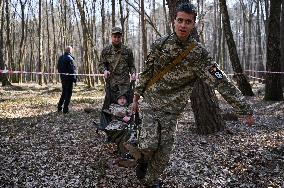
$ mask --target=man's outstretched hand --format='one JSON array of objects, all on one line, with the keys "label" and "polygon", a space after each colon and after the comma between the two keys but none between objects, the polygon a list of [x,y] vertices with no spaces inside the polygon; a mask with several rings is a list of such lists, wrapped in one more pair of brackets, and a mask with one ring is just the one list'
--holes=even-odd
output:
[{"label": "man's outstretched hand", "polygon": [[131,80],[136,80],[137,78],[136,74],[134,72],[131,76]]},{"label": "man's outstretched hand", "polygon": [[110,76],[110,72],[106,70],[104,72],[104,77],[107,78]]}]

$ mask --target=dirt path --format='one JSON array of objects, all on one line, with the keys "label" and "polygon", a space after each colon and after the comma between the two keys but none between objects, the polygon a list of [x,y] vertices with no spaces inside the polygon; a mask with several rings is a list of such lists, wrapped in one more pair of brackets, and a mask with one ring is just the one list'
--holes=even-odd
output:
[{"label": "dirt path", "polygon": [[[105,134],[97,134],[92,121],[98,118],[102,100],[102,89],[88,89],[81,85],[76,87],[71,103],[71,112],[66,115],[56,113],[56,104],[60,94],[59,86],[40,87],[35,85],[26,85],[21,87],[5,88],[0,87],[0,187],[131,187],[144,187],[136,180],[134,170],[116,166],[112,163],[117,157],[114,146],[105,142]],[[284,102],[263,102],[258,96],[249,99],[255,109],[256,124],[251,128],[247,128],[239,122],[227,122],[228,127],[234,134],[219,133],[207,136],[196,134],[194,130],[194,119],[190,109],[187,109],[179,121],[175,146],[170,164],[164,174],[165,182],[164,187],[284,187]],[[83,109],[90,106],[95,110],[91,113],[85,113]],[[228,111],[230,107],[221,101],[221,108]]]}]

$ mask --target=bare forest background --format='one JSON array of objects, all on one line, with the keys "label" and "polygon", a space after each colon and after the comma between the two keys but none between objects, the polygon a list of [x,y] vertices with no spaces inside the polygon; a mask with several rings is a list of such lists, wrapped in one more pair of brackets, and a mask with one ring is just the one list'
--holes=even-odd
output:
[{"label": "bare forest background", "polygon": [[[251,127],[245,126],[229,104],[200,78],[196,80],[189,102],[177,123],[175,141],[169,166],[162,176],[166,187],[284,187],[283,153],[284,115],[283,89],[284,83],[284,0],[64,0],[0,0],[0,83],[0,152],[0,187],[145,187],[137,180],[134,168],[123,168],[114,163],[120,157],[115,145],[106,142],[107,136],[96,129],[93,122],[99,122],[101,117],[101,109],[106,92],[103,77],[98,75],[98,64],[101,50],[110,43],[112,26],[122,27],[124,37],[122,42],[133,50],[137,72],[141,72],[152,42],[162,36],[173,32],[172,24],[175,6],[182,1],[191,1],[197,8],[198,14],[196,28],[191,34],[203,43],[224,72],[233,80],[254,110],[255,124]],[[67,114],[57,113],[58,100],[61,94],[60,81],[56,67],[58,59],[67,45],[73,46],[75,61],[79,75],[79,83],[73,90],[70,112]]]},{"label": "bare forest background", "polygon": [[[136,69],[140,72],[152,42],[159,37],[171,33],[173,29],[169,12],[171,1],[160,0],[53,0],[0,0],[0,7],[0,70],[6,69],[15,71],[42,72],[49,74],[28,73],[24,74],[0,74],[2,85],[8,85],[12,83],[35,82],[40,84],[55,83],[59,81],[56,68],[57,60],[62,53],[66,44],[74,47],[74,54],[79,74],[94,74],[99,73],[97,67],[101,50],[110,43],[110,31],[113,26],[118,26],[122,28],[124,35],[124,43],[134,51]],[[201,41],[207,48],[216,61],[227,74],[234,74],[230,60],[230,54],[226,42],[226,36],[220,6],[226,4],[233,38],[237,49],[237,54],[245,74],[249,79],[262,82],[266,77],[266,70],[274,72],[284,72],[283,52],[284,48],[284,11],[281,12],[281,0],[233,0],[229,1],[219,0],[197,0],[191,2],[197,6],[198,13],[197,24],[197,31]],[[275,44],[272,40],[277,41],[276,47],[277,51],[273,56],[272,61],[276,68],[269,68],[268,57],[268,37],[269,29],[277,29],[278,37],[270,39],[270,43]],[[90,86],[100,83],[99,77],[91,76],[79,76],[80,80]],[[276,21],[277,26],[269,25],[269,17],[273,7],[273,11],[277,14]],[[278,81],[284,74],[277,74]],[[270,48],[275,53],[274,48]]]}]

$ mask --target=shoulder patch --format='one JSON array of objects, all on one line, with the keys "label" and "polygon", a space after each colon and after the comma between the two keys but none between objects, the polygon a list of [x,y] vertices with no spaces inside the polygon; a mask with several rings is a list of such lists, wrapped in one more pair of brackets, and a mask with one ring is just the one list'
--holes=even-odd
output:
[{"label": "shoulder patch", "polygon": [[219,79],[223,79],[223,75],[224,76],[222,72],[217,66],[213,65],[213,66],[209,68],[209,70],[210,74],[214,76],[215,78]]}]

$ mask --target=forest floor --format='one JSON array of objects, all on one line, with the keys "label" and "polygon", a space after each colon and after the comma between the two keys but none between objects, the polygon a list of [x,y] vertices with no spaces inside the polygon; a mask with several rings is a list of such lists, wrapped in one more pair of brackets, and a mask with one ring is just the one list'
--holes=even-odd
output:
[{"label": "forest floor", "polygon": [[[115,146],[106,142],[106,136],[102,133],[97,134],[92,122],[98,119],[103,97],[103,91],[102,86],[90,89],[80,84],[74,88],[69,114],[57,113],[56,104],[60,95],[60,85],[41,86],[30,84],[23,84],[10,87],[0,87],[0,187],[91,187],[118,188],[131,187],[142,188],[143,186],[136,180],[134,168],[126,168],[117,166],[114,162],[118,157]],[[234,188],[243,187],[267,188],[271,187],[284,188],[284,102],[271,102],[263,101],[263,85],[255,85],[254,89],[258,95],[248,99],[255,111],[255,125],[249,128],[239,121],[227,121],[226,126],[232,133],[222,132],[209,135],[200,135],[195,132],[193,113],[189,106],[179,120],[174,148],[170,163],[163,175],[164,183],[163,187],[173,188],[206,187],[230,187]],[[225,112],[233,109],[220,98],[221,109]],[[84,112],[85,107],[95,109],[90,113]]]}]

